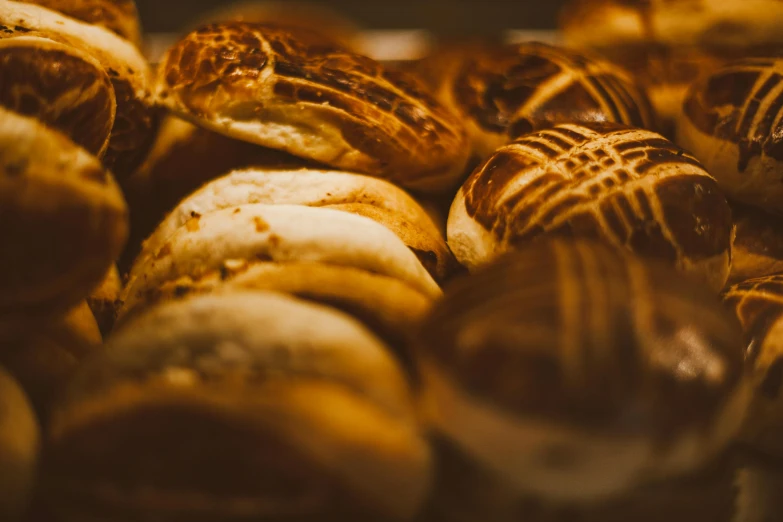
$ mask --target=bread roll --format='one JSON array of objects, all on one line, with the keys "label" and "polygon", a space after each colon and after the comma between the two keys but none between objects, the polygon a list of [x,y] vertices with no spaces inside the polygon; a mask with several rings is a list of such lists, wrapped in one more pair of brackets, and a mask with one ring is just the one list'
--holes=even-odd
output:
[{"label": "bread roll", "polygon": [[647,257],[662,259],[706,283],[717,291],[723,288],[729,274],[731,244],[734,230],[729,206],[715,181],[694,157],[653,132],[604,123],[564,124],[526,136],[499,150],[475,171],[463,186],[453,203],[448,221],[448,243],[458,260],[470,269],[485,263],[497,254],[545,235],[570,235],[596,238]]},{"label": "bread roll", "polygon": [[748,59],[733,63],[712,73],[693,86],[685,102],[684,112],[677,122],[677,142],[694,153],[717,180],[721,187],[729,197],[778,215],[783,214],[783,131],[783,59]]},{"label": "bread roll", "polygon": [[779,218],[749,206],[737,204],[732,204],[732,211],[736,228],[736,235],[732,248],[732,256],[731,271],[728,284],[736,284],[747,280],[783,272],[783,225],[778,222]]},{"label": "bread roll", "polygon": [[34,118],[62,132],[89,152],[100,157],[106,152],[115,118],[117,104],[113,87],[108,74],[96,59],[72,46],[56,42],[47,38],[20,36],[0,40],[0,76],[11,79],[0,84],[0,104],[8,109]]},{"label": "bread roll", "polygon": [[43,126],[37,121],[0,108],[0,256],[0,331],[6,328],[16,328],[40,316],[50,317],[73,307],[98,285],[112,262],[119,256],[127,237],[128,217],[125,202],[115,181],[101,166],[98,160],[60,134]]},{"label": "bread roll", "polygon": [[[383,67],[374,61],[341,48],[325,44],[322,39],[301,31],[293,32],[265,25],[237,22],[226,22],[205,27],[184,37],[172,47],[161,62],[157,91],[170,111],[211,130],[345,170],[364,173],[384,178],[408,188],[434,191],[443,190],[458,183],[468,156],[465,136],[459,119],[433,99],[416,79]],[[225,52],[231,52],[232,60],[220,58]]]},{"label": "bread roll", "polygon": [[105,165],[121,181],[133,172],[143,160],[152,144],[159,119],[150,89],[152,80],[147,62],[135,46],[105,28],[81,22],[41,6],[13,1],[0,2],[0,24],[8,29],[0,32],[0,40],[21,36],[36,36],[50,39],[70,46],[95,58],[109,75],[117,102],[117,111],[107,152],[103,159]]},{"label": "bread roll", "polygon": [[47,480],[50,501],[65,521],[105,517],[162,518],[168,520],[411,520],[424,498],[429,480],[430,460],[428,448],[415,423],[410,392],[403,372],[381,342],[354,320],[337,311],[273,293],[233,292],[189,299],[158,307],[117,331],[106,351],[86,364],[74,380],[54,418]]},{"label": "bread roll", "polygon": [[429,426],[513,494],[534,496],[556,502],[583,504],[616,498],[648,482],[697,472],[722,453],[740,430],[750,398],[750,385],[744,372],[741,327],[709,291],[661,264],[640,260],[591,242],[551,240],[509,254],[448,288],[420,329],[415,348],[424,385],[420,405]]},{"label": "bread roll", "polygon": [[524,134],[560,123],[608,121],[646,128],[654,127],[653,115],[648,101],[629,74],[616,66],[593,56],[583,55],[573,51],[536,42],[503,46],[480,45],[446,55],[440,67],[442,71],[438,89],[440,99],[465,119],[474,151],[482,161],[498,148]]}]

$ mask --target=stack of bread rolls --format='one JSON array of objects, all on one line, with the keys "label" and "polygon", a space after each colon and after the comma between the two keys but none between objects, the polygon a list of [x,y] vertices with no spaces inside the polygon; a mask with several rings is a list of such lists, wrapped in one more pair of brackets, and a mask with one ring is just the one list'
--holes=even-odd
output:
[{"label": "stack of bread rolls", "polygon": [[[783,516],[774,491],[783,481],[783,350],[783,292],[779,230],[783,88],[780,60],[772,56],[780,2],[627,2],[573,3],[563,26],[567,46],[471,40],[444,42],[415,63],[383,63],[363,54],[361,30],[341,15],[300,3],[242,2],[188,23],[158,63],[148,64],[135,4],[128,0],[38,0],[0,3],[0,242],[0,282],[0,458],[19,479],[0,482],[0,519],[31,522],[137,521],[622,522],[758,522]],[[674,70],[694,59],[705,76],[652,73]],[[743,31],[724,31],[728,19]]]}]

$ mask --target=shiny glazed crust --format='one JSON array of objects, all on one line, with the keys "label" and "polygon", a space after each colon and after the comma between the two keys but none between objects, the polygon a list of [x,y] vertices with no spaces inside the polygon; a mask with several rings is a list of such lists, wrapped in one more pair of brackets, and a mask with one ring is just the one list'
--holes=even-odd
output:
[{"label": "shiny glazed crust", "polygon": [[322,38],[303,31],[291,32],[265,25],[237,22],[209,25],[188,35],[171,48],[160,65],[158,91],[165,105],[177,114],[217,132],[343,169],[385,178],[402,186],[423,190],[441,190],[454,185],[462,173],[468,154],[465,135],[458,119],[430,96],[426,88],[414,78],[381,66],[377,62],[324,42]]},{"label": "shiny glazed crust", "polygon": [[448,226],[448,242],[458,261],[472,269],[489,260],[497,254],[545,235],[569,235],[598,238],[646,257],[662,259],[706,282],[717,291],[722,288],[728,278],[733,230],[731,211],[716,182],[695,158],[656,133],[609,124],[566,124],[528,135],[499,150],[475,171],[459,191],[451,209]]}]

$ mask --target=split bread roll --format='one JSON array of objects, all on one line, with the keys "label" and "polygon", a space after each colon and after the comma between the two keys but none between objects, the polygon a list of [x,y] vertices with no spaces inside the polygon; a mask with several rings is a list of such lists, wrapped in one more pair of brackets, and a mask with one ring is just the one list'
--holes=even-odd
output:
[{"label": "split bread roll", "polygon": [[0,40],[0,76],[7,79],[0,84],[0,105],[10,110],[32,117],[64,133],[73,141],[94,155],[102,157],[107,150],[116,113],[116,98],[109,75],[98,61],[90,55],[72,46],[39,37],[19,36]]},{"label": "split bread roll", "polygon": [[654,127],[654,117],[648,100],[631,75],[622,69],[595,56],[581,54],[571,50],[537,42],[504,46],[483,44],[443,50],[424,62],[423,69],[435,62],[434,71],[440,71],[440,77],[435,81],[440,100],[465,120],[474,151],[483,160],[498,148],[527,133],[561,123],[605,121],[621,123],[637,127],[650,128]]},{"label": "split bread roll", "polygon": [[267,169],[255,168],[233,172],[207,184],[184,200],[173,210],[144,243],[140,259],[151,256],[170,237],[193,217],[208,214],[215,211],[247,204],[280,204],[330,208],[365,216],[389,228],[413,251],[436,280],[442,281],[447,278],[455,263],[442,235],[429,216],[414,199],[401,189],[388,182],[368,176],[337,171],[308,169]]},{"label": "split bread roll", "polygon": [[715,71],[695,84],[688,93],[683,112],[677,123],[677,142],[697,156],[716,179],[727,195],[733,199],[778,215],[783,214],[783,120],[783,59],[760,58],[740,60]]},{"label": "split bread roll", "polygon": [[75,377],[53,419],[45,492],[63,522],[108,517],[183,520],[364,520],[399,521],[412,519],[424,499],[430,477],[430,451],[416,424],[412,400],[405,374],[383,344],[358,322],[333,309],[268,292],[228,292],[178,301],[155,308],[118,330],[104,352],[86,363]]},{"label": "split bread roll", "polygon": [[110,78],[117,104],[116,113],[108,148],[103,159],[104,164],[121,181],[130,174],[140,165],[152,144],[157,126],[158,114],[151,91],[152,77],[146,60],[136,47],[124,39],[101,27],[81,22],[41,6],[13,1],[0,2],[0,24],[8,29],[0,33],[0,39],[13,39],[19,36],[32,36],[46,38],[70,46],[91,56],[100,63]]},{"label": "split bread roll", "polygon": [[739,432],[752,394],[744,365],[740,324],[708,290],[659,262],[646,261],[590,241],[553,239],[506,254],[472,275],[450,286],[417,332],[415,347],[422,380],[421,408],[423,417],[435,433],[513,494],[580,506],[620,497],[645,484],[698,472],[721,455]]},{"label": "split bread roll", "polygon": [[81,21],[106,28],[141,48],[143,43],[142,41],[141,26],[135,0],[21,0],[21,1],[40,5]]},{"label": "split bread roll", "polygon": [[122,300],[130,308],[149,291],[182,276],[198,277],[231,261],[255,260],[281,262],[305,261],[352,267],[399,279],[428,296],[437,298],[441,293],[439,287],[416,257],[393,232],[370,219],[335,210],[291,205],[250,204],[215,211],[190,219],[161,245],[152,251],[153,255],[143,258],[131,269]]},{"label": "split bread roll", "polygon": [[0,279],[0,328],[19,326],[35,317],[48,316],[64,312],[85,298],[99,283],[124,246],[128,231],[127,208],[117,184],[95,158],[60,134],[43,126],[37,121],[0,108],[0,256],[0,265],[3,275]]},{"label": "split bread roll", "polygon": [[[384,178],[404,187],[425,191],[440,191],[455,185],[462,174],[469,155],[465,134],[458,118],[432,98],[425,87],[414,78],[382,66],[373,60],[332,45],[305,31],[292,31],[253,23],[227,22],[205,27],[184,37],[172,47],[161,61],[157,91],[164,105],[177,115],[216,132],[342,169]],[[226,52],[231,52],[232,60],[219,58]]]},{"label": "split bread roll", "polygon": [[42,322],[29,331],[14,337],[7,338],[0,341],[0,365],[4,366],[15,378],[26,392],[44,428],[47,424],[52,404],[59,398],[67,383],[81,362],[102,348],[102,339],[96,320],[87,304],[83,302],[69,312],[61,319]]},{"label": "split bread roll", "polygon": [[32,494],[33,487],[35,482],[40,444],[40,429],[28,400],[19,385],[0,367],[0,471],[0,519],[11,522],[21,520]]},{"label": "split bread roll", "polygon": [[730,208],[716,181],[694,157],[654,132],[606,123],[562,124],[528,135],[498,150],[474,171],[458,193],[450,211],[447,234],[449,245],[457,260],[472,270],[503,252],[545,235],[560,235],[595,238],[643,256],[664,260],[719,291],[723,288],[729,275],[734,228]]}]

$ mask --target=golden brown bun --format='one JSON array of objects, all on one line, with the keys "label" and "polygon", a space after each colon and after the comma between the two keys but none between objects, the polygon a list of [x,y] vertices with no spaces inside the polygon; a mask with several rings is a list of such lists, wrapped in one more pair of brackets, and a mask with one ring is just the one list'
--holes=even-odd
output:
[{"label": "golden brown bun", "polygon": [[65,134],[77,144],[96,156],[102,157],[108,146],[116,112],[116,98],[109,75],[95,58],[71,46],[40,37],[19,36],[14,38],[0,39],[0,76],[12,80],[0,82],[0,104],[10,110],[33,117]]},{"label": "golden brown bun", "polygon": [[122,282],[119,271],[116,265],[111,265],[100,285],[96,288],[87,296],[86,301],[96,320],[102,336],[107,336],[110,332],[113,326],[115,320],[117,308],[122,288]]},{"label": "golden brown bun", "polygon": [[760,58],[737,61],[717,70],[694,85],[687,96],[683,113],[677,123],[677,143],[694,153],[717,180],[723,191],[734,200],[763,209],[774,214],[783,214],[783,101],[783,59]]},{"label": "golden brown bun", "polygon": [[127,209],[120,190],[111,175],[104,171],[98,160],[60,134],[43,126],[37,121],[0,108],[0,224],[0,268],[0,288],[0,329],[16,326],[37,316],[63,313],[82,300],[98,285],[111,264],[120,254],[127,236],[128,222]]},{"label": "golden brown bun", "polygon": [[[158,91],[166,107],[176,114],[211,130],[345,170],[364,173],[389,180],[407,188],[428,191],[444,190],[458,183],[469,154],[463,129],[458,118],[439,104],[415,78],[383,67],[377,62],[344,49],[323,43],[322,39],[301,31],[292,32],[264,25],[235,22],[208,26],[186,36],[172,47],[162,61],[159,72]],[[221,58],[227,49],[234,55],[232,61]]]},{"label": "golden brown bun", "polygon": [[724,286],[729,274],[731,245],[734,231],[730,207],[715,181],[695,158],[654,132],[604,123],[566,124],[528,135],[499,150],[477,169],[462,187],[451,208],[448,226],[448,242],[458,261],[472,270],[500,253],[545,235],[562,235],[595,238],[646,257],[661,259],[692,275],[718,291]]},{"label": "golden brown bun", "polygon": [[37,4],[90,24],[98,25],[110,30],[141,48],[142,44],[141,26],[135,0],[21,0],[24,2]]},{"label": "golden brown bun", "polygon": [[421,327],[415,348],[424,385],[420,408],[431,427],[512,491],[558,502],[588,503],[616,498],[648,482],[695,473],[725,451],[740,429],[752,394],[743,365],[742,335],[739,324],[710,291],[660,263],[645,261],[589,241],[549,240],[512,252],[449,287]]},{"label": "golden brown bun", "polygon": [[24,334],[0,341],[0,362],[18,381],[29,397],[44,427],[48,424],[48,417],[53,403],[59,399],[67,383],[84,359],[102,348],[102,339],[96,320],[87,304],[83,302],[68,313],[64,318],[39,324]]},{"label": "golden brown bun", "polygon": [[[105,352],[89,361],[73,380],[53,421],[48,472],[50,497],[66,520],[107,517],[162,518],[169,520],[357,520],[410,521],[424,499],[429,480],[430,460],[428,446],[417,427],[406,376],[384,345],[358,322],[336,310],[274,293],[232,291],[168,303],[155,308],[116,331]],[[136,483],[155,488],[153,495],[138,494]]]},{"label": "golden brown bun", "polygon": [[732,211],[736,228],[736,235],[732,249],[732,257],[731,272],[728,283],[733,285],[747,280],[783,272],[783,226],[778,217],[746,205],[732,204]]},{"label": "golden brown bun", "polygon": [[117,103],[117,111],[107,152],[103,159],[105,165],[121,181],[135,170],[143,160],[152,144],[158,123],[158,112],[150,89],[152,81],[150,70],[145,58],[135,46],[107,29],[79,21],[37,5],[12,1],[0,2],[0,24],[8,29],[0,33],[0,39],[11,39],[21,36],[39,36],[70,46],[95,58],[109,75]]}]

